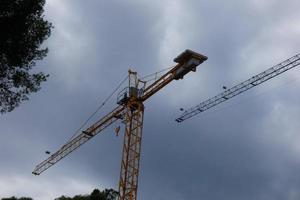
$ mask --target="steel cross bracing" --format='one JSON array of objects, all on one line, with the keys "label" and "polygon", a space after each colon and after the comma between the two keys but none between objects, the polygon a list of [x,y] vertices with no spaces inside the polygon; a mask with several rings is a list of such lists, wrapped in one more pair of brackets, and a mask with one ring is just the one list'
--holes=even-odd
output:
[{"label": "steel cross bracing", "polygon": [[142,135],[143,121],[144,107],[142,102],[129,102],[126,107],[126,112],[124,117],[125,123],[125,132],[123,146],[123,152],[122,156],[120,177],[119,186],[119,194],[120,200],[128,200],[137,199],[137,192],[139,169],[141,146]]},{"label": "steel cross bracing", "polygon": [[231,88],[226,90],[218,95],[203,102],[194,107],[191,108],[185,111],[181,116],[176,119],[177,122],[181,122],[192,117],[209,109],[229,99],[258,85],[282,73],[299,65],[300,63],[300,54],[298,54],[284,61],[253,77]]}]

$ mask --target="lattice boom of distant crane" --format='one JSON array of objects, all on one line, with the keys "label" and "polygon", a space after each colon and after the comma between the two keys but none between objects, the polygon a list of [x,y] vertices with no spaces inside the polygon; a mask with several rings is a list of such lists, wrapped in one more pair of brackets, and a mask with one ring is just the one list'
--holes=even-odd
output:
[{"label": "lattice boom of distant crane", "polygon": [[184,112],[181,116],[176,119],[177,122],[181,122],[207,110],[225,101],[254,87],[282,73],[299,65],[300,63],[300,54],[298,54],[272,67],[261,73],[256,75],[249,79],[229,89],[228,89],[221,93],[201,103],[196,106],[189,109]]}]

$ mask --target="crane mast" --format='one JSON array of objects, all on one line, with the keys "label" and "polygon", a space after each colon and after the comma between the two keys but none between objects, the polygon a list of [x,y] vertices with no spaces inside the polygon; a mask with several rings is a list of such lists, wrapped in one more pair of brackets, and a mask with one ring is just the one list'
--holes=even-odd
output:
[{"label": "crane mast", "polygon": [[205,56],[190,50],[186,50],[174,59],[177,64],[170,70],[148,86],[146,86],[146,82],[139,80],[136,72],[129,70],[129,81],[128,86],[121,91],[117,98],[117,102],[118,106],[90,127],[64,145],[47,159],[36,166],[36,167],[32,173],[38,175],[56,163],[100,132],[119,119],[123,121],[125,125],[125,130],[123,143],[123,147],[119,185],[119,200],[136,200],[137,198],[138,179],[140,162],[141,148],[142,135],[144,112],[144,101],[145,101],[161,89],[172,81],[182,79],[188,73],[192,71],[196,71],[196,67],[205,61],[208,58]]},{"label": "crane mast", "polygon": [[300,63],[300,54],[298,54],[268,69],[235,86],[207,100],[202,102],[196,106],[191,108],[187,110],[180,116],[175,120],[178,122],[182,122],[190,118],[211,108],[229,99],[250,89],[264,82],[281,74],[286,71],[291,69],[299,65]]},{"label": "crane mast", "polygon": [[[119,199],[123,200],[132,199],[137,199],[137,191],[140,159],[141,147],[142,134],[143,122],[144,108],[143,101],[139,98],[144,87],[145,83],[140,81],[137,77],[137,73],[129,70],[129,87],[124,90],[120,95],[117,102],[124,107],[125,112],[122,118],[123,118],[125,125],[125,131],[124,135],[122,156],[121,165],[120,177],[119,182]],[[144,84],[141,88],[140,83]]]}]

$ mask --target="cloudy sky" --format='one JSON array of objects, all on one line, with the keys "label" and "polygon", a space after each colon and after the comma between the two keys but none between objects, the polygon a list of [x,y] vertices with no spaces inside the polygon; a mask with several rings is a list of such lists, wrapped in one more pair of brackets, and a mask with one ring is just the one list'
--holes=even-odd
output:
[{"label": "cloudy sky", "polygon": [[[2,115],[0,121],[0,197],[17,196],[30,196],[37,200],[50,200],[63,194],[70,196],[89,193],[95,188],[118,188],[122,141],[123,134],[116,138],[113,130],[119,123],[110,127],[54,166],[39,176],[30,174],[37,163],[47,158],[45,150],[55,151],[63,145],[127,74],[129,68],[135,70],[142,76],[172,66],[174,57],[188,48],[208,56],[208,60],[199,67],[196,73],[188,74],[184,80],[174,81],[146,102],[138,196],[142,200],[163,200],[167,199],[180,200],[194,199],[217,200],[300,200],[300,104],[300,69],[295,68],[237,97],[183,123],[178,124],[173,120],[181,114],[179,108],[189,108],[221,92],[223,85],[230,87],[300,52],[300,14],[299,10],[300,2],[296,0],[281,1],[277,0],[212,1],[198,0],[162,0],[158,1],[124,0],[99,1],[93,0],[48,0],[45,7],[45,16],[55,27],[50,38],[44,43],[50,50],[47,58],[38,63],[38,69],[50,74],[49,80],[44,84],[41,91],[30,96],[30,100],[24,103],[13,112]],[[90,122],[95,121],[115,106],[116,100],[112,99]]]}]

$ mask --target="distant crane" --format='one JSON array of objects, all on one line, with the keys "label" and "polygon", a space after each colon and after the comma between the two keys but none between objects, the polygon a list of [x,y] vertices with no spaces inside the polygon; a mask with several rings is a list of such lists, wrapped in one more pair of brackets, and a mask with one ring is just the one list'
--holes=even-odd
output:
[{"label": "distant crane", "polygon": [[[145,81],[138,79],[136,72],[129,70],[129,84],[118,97],[118,106],[105,116],[61,147],[58,151],[54,153],[48,158],[36,166],[32,173],[38,175],[52,166],[73,151],[96,135],[103,130],[118,120],[122,120],[125,124],[125,131],[123,145],[123,150],[119,186],[119,200],[136,200],[137,198],[138,177],[139,173],[139,166],[141,147],[143,120],[144,110],[144,106],[143,102],[172,81],[182,79],[185,75],[191,71],[196,71],[197,66],[207,60],[206,56],[200,54],[190,50],[186,50],[173,60],[178,64],[151,84],[147,86]],[[114,131],[118,134],[119,128]]]},{"label": "distant crane", "polygon": [[300,63],[300,54],[298,54],[268,69],[237,85],[229,89],[228,90],[226,86],[222,86],[225,91],[203,102],[202,102],[196,106],[189,109],[188,109],[179,116],[175,121],[179,122],[179,123],[184,121],[190,118],[211,108],[225,101],[254,87],[278,75],[299,65]]}]

